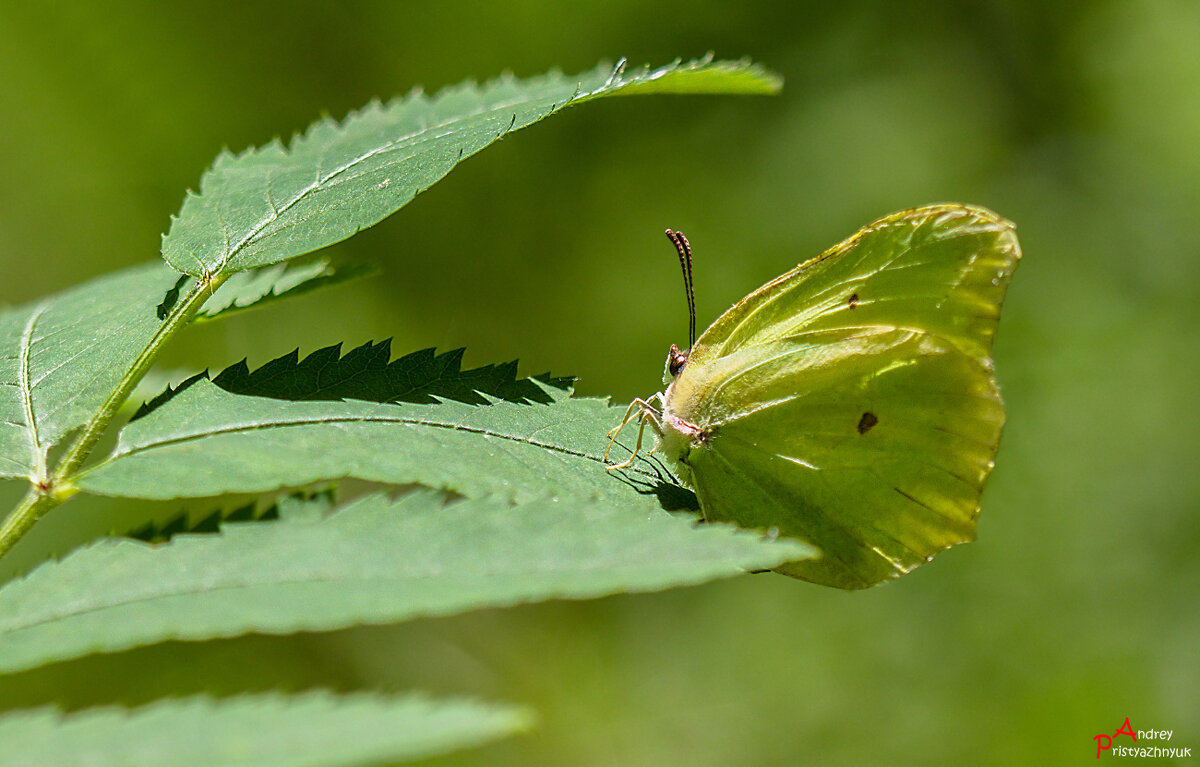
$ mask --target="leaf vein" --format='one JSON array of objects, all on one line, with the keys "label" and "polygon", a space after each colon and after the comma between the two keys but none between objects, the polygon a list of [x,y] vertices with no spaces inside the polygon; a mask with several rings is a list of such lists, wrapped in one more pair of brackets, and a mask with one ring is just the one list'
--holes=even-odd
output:
[{"label": "leaf vein", "polygon": [[20,359],[19,380],[22,405],[28,429],[27,434],[33,462],[31,480],[37,483],[43,483],[47,480],[46,456],[40,442],[32,397],[32,388],[29,370],[34,331],[38,320],[49,308],[49,302],[42,302],[32,312],[22,335],[20,345]]}]

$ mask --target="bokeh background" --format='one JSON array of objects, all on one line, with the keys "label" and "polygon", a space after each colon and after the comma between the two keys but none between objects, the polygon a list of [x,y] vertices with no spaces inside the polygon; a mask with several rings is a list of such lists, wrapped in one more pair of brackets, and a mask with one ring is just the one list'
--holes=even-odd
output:
[{"label": "bokeh background", "polygon": [[[1175,730],[1171,745],[1200,750],[1200,341],[1200,5],[1192,0],[1073,2],[646,2],[563,3],[247,2],[110,4],[0,2],[0,303],[18,303],[156,255],[169,218],[220,148],[243,149],[422,83],[428,91],[470,77],[587,69],[603,58],[660,64],[682,55],[754,56],[787,78],[778,98],[644,97],[592,103],[513,135],[467,162],[392,218],[330,251],[335,258],[380,265],[381,276],[190,330],[163,360],[168,369],[218,368],[248,356],[253,366],[290,351],[394,336],[394,351],[465,346],[474,365],[520,358],[522,371],[578,375],[578,392],[624,400],[656,390],[667,345],[686,336],[685,305],[665,226],[687,231],[695,249],[701,326],[746,292],[887,212],[937,200],[982,203],[1017,221],[1026,256],[1010,290],[995,354],[1010,417],[974,545],[958,547],[896,583],[848,594],[766,574],[660,594],[541,605],[329,634],[167,645],[0,678],[0,704],[140,702],[165,694],[320,686],[461,693],[533,704],[542,718],[535,733],[433,764],[662,765],[1091,764],[1095,735],[1121,726]],[[24,548],[60,551],[133,512],[112,502],[74,501],[48,517]]]}]

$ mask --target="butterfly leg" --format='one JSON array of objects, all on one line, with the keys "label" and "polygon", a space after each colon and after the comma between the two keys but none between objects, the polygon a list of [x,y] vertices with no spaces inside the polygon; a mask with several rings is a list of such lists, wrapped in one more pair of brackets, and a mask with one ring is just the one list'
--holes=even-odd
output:
[{"label": "butterfly leg", "polygon": [[[620,423],[606,434],[610,439],[609,448],[611,448],[613,441],[620,432],[635,416],[630,415],[642,404],[642,400],[638,399],[634,399],[629,405]],[[607,449],[603,458],[607,459]]]},{"label": "butterfly leg", "polygon": [[603,455],[603,460],[607,462],[609,453],[620,431],[629,423],[634,420],[639,420],[639,427],[637,440],[634,451],[625,462],[605,468],[609,471],[626,467],[631,464],[640,449],[647,420],[651,421],[656,430],[661,431],[659,412],[650,404],[654,402],[662,403],[662,393],[657,393],[646,399],[636,398],[630,404],[620,424],[608,433],[610,441]]},{"label": "butterfly leg", "polygon": [[[648,411],[654,414],[657,420],[658,412],[650,404],[656,401],[662,404],[662,393],[658,392],[646,399],[636,398],[631,402],[620,424],[609,431],[606,436],[610,437],[610,448],[615,437],[628,423],[637,418],[644,412]],[[634,414],[634,409],[638,409],[638,413]],[[604,457],[607,458],[607,450]]]},{"label": "butterfly leg", "polygon": [[615,442],[615,439],[627,424],[634,420],[644,418],[645,411],[650,407],[649,402],[653,401],[656,397],[652,396],[647,401],[637,397],[631,402],[626,412],[619,425],[613,429],[609,431],[607,435],[610,439],[609,443],[603,455],[603,460],[607,462],[609,452]]},{"label": "butterfly leg", "polygon": [[[662,432],[661,420],[661,413],[657,410],[650,407],[649,403],[657,401],[660,406],[665,408],[662,392],[657,392],[648,398],[643,413],[644,418],[639,433],[639,438],[637,447],[640,447],[641,433],[645,425],[645,419],[650,419],[656,432],[661,436]],[[648,453],[653,454],[658,448],[657,443]],[[636,447],[633,455],[637,453]]]},{"label": "butterfly leg", "polygon": [[648,411],[642,409],[637,417],[640,422],[634,450],[628,458],[622,463],[606,467],[606,471],[611,471],[625,468],[632,464],[641,448],[644,432],[647,421],[651,419]]}]

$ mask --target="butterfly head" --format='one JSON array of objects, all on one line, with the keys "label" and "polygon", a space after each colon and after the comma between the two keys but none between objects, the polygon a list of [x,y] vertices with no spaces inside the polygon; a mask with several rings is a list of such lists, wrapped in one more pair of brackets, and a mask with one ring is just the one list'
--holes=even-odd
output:
[{"label": "butterfly head", "polygon": [[669,351],[666,361],[663,381],[664,385],[670,385],[683,369],[687,362],[689,351],[688,349],[679,349],[677,345],[672,344]]}]

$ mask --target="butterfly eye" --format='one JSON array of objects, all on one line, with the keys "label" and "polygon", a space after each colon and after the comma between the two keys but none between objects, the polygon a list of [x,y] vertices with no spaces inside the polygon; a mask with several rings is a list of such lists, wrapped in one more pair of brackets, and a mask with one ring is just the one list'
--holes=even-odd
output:
[{"label": "butterfly eye", "polygon": [[668,372],[673,377],[677,376],[686,364],[688,357],[688,350],[680,350],[676,345],[672,345],[668,357]]}]

